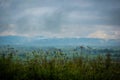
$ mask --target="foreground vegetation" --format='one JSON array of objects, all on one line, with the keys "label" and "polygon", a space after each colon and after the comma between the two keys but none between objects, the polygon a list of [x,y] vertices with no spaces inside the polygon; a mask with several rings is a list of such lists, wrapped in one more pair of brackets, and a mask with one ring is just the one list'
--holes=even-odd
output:
[{"label": "foreground vegetation", "polygon": [[120,63],[118,62],[113,62],[109,53],[106,54],[106,56],[102,56],[98,55],[98,56],[92,59],[91,59],[87,56],[85,57],[81,56],[77,56],[79,55],[75,53],[72,58],[69,58],[65,53],[60,51],[61,50],[56,50],[58,51],[54,51],[54,54],[52,54],[48,52],[38,52],[34,51],[28,54],[24,55],[25,56],[24,59],[22,59],[18,58],[18,56],[10,52],[6,55],[5,54],[1,54],[0,59],[0,80],[119,80],[120,78]]}]

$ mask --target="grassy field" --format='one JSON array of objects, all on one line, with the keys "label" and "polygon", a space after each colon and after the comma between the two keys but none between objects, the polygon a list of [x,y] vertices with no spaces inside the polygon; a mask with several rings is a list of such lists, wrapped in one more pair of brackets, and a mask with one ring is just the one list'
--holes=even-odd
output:
[{"label": "grassy field", "polygon": [[54,51],[54,54],[51,55],[49,52],[45,52],[45,53],[41,51],[42,52],[32,51],[29,56],[29,54],[24,55],[24,60],[19,58],[20,57],[12,53],[11,52],[6,55],[5,54],[1,54],[0,59],[0,80],[120,80],[120,63],[112,61],[111,55],[112,54],[108,53],[104,56],[102,56],[98,55],[98,56],[92,59],[91,59],[88,57],[89,55],[85,57],[86,56],[77,56],[77,54],[76,54],[70,58],[63,52],[59,51]]}]

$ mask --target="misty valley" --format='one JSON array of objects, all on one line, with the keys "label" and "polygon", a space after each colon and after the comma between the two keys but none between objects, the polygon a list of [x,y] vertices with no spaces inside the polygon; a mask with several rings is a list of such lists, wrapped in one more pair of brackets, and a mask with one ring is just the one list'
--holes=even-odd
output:
[{"label": "misty valley", "polygon": [[0,80],[120,80],[120,0],[0,0]]}]

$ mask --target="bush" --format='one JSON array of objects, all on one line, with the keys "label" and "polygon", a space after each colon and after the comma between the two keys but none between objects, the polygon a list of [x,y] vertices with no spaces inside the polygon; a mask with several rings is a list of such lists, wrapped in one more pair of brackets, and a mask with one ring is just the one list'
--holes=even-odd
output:
[{"label": "bush", "polygon": [[4,56],[6,55],[1,56],[0,59],[0,80],[118,80],[120,79],[119,74],[120,76],[120,63],[114,62],[112,62],[112,60],[110,56],[110,54],[107,54],[105,58],[101,56],[99,56],[96,58],[89,60],[87,59],[89,58],[82,57],[82,56],[70,59],[67,58],[62,52],[58,52],[54,54],[55,56],[51,58],[49,58],[49,54],[42,56],[44,55],[38,54],[38,53],[34,51],[32,57],[28,57],[27,56],[25,60],[16,59],[15,61],[14,57],[15,56],[11,54]]}]

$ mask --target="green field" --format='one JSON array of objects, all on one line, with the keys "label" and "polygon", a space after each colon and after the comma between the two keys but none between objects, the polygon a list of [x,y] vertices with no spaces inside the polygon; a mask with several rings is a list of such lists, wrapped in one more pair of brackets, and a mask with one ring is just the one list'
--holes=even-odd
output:
[{"label": "green field", "polygon": [[[9,49],[5,52],[8,54],[2,54],[2,50],[1,52],[0,61],[0,80],[119,80],[120,78],[120,65],[119,61],[113,61],[112,56],[110,53],[107,53],[103,55],[99,54],[92,58],[89,56],[91,56],[90,54],[84,55],[84,51],[78,51],[78,53],[73,52],[71,56],[67,55],[70,53],[65,54],[67,53],[65,51],[61,51],[61,49],[55,49],[57,50],[50,49],[45,51],[41,49],[41,50],[38,51],[36,50],[31,51],[21,56],[24,58],[20,58],[20,55],[16,54],[20,51],[13,50],[16,52],[11,52],[11,50]],[[70,52],[72,52],[71,50]]]}]

